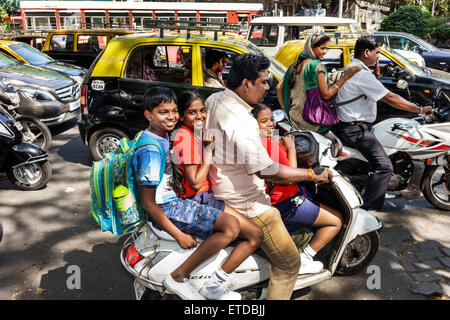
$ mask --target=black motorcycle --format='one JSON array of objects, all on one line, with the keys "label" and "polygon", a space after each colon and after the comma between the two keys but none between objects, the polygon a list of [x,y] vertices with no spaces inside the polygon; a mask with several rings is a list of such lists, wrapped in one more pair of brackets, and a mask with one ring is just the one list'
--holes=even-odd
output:
[{"label": "black motorcycle", "polygon": [[0,77],[0,105],[2,106],[10,113],[12,117],[22,125],[21,134],[22,132],[22,141],[32,143],[38,145],[41,149],[46,151],[50,148],[52,141],[52,135],[47,125],[37,118],[33,116],[19,114],[16,110],[19,106],[20,98],[13,86],[5,82],[5,80]]},{"label": "black motorcycle", "polygon": [[[16,185],[19,189],[26,190],[35,190],[44,187],[48,182],[51,175],[51,167],[48,161],[48,153],[35,144],[24,142],[22,133],[23,127],[20,122],[16,121],[2,106],[0,102],[0,176],[7,176],[10,182]],[[0,95],[0,101],[3,103],[10,103],[8,96]]]}]

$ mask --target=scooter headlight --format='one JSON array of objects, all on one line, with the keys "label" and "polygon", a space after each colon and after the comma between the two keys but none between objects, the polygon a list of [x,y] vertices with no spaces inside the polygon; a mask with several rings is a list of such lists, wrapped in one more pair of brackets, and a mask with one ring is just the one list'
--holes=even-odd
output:
[{"label": "scooter headlight", "polygon": [[20,88],[19,90],[22,95],[31,100],[36,101],[56,101],[55,97],[53,95],[46,91],[33,88]]}]

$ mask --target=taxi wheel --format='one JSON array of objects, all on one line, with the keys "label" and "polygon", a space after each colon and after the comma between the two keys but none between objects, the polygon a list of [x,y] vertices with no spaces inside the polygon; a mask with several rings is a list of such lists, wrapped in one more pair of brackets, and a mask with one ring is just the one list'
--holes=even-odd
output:
[{"label": "taxi wheel", "polygon": [[103,128],[94,132],[91,136],[89,140],[89,148],[92,158],[96,161],[103,159],[104,155],[115,150],[120,145],[119,141],[123,138],[128,136],[121,130],[114,128]]}]

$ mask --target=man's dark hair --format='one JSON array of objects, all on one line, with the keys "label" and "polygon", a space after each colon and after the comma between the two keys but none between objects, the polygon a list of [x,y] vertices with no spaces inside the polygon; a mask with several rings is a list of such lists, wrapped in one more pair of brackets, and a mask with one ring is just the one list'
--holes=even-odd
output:
[{"label": "man's dark hair", "polygon": [[143,102],[145,109],[151,112],[153,109],[162,103],[169,103],[173,101],[177,105],[177,99],[176,95],[172,89],[164,87],[150,87],[145,93],[143,98]]},{"label": "man's dark hair", "polygon": [[362,36],[356,41],[355,48],[354,56],[355,58],[359,58],[367,48],[370,51],[372,51],[383,44],[383,42],[376,38],[376,37],[368,35],[369,36]]},{"label": "man's dark hair", "polygon": [[226,52],[218,50],[210,50],[206,52],[205,57],[205,64],[206,68],[210,69],[217,61],[218,64],[223,57],[224,57],[228,58],[228,54]]},{"label": "man's dark hair", "polygon": [[250,54],[246,53],[238,56],[234,61],[229,73],[227,83],[227,88],[233,90],[239,87],[244,79],[249,79],[253,84],[259,76],[259,72],[267,69],[270,67],[270,63],[269,59],[261,55]]}]

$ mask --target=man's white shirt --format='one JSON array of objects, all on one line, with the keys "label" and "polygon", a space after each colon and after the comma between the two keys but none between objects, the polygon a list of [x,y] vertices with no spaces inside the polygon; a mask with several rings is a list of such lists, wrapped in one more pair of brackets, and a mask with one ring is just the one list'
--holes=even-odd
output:
[{"label": "man's white shirt", "polygon": [[339,120],[343,122],[363,121],[368,122],[373,122],[376,120],[377,112],[377,101],[390,92],[375,76],[372,71],[361,61],[357,59],[352,59],[352,66],[357,63],[361,65],[362,69],[351,78],[347,80],[339,91],[336,97],[336,103],[345,102],[363,94],[368,98],[363,97],[353,102],[338,107]]}]

